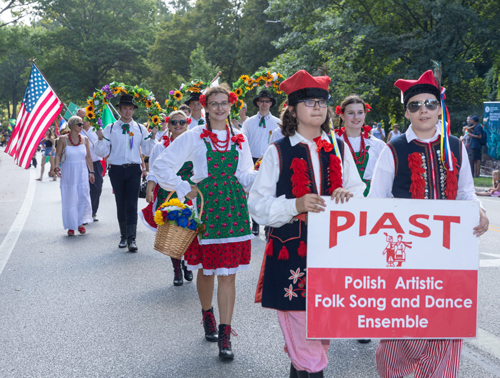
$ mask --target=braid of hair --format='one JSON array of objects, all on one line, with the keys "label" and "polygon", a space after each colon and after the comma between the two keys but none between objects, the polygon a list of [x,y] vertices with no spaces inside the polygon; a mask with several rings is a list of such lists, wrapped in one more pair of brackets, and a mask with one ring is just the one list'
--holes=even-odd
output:
[{"label": "braid of hair", "polygon": [[206,112],[206,121],[207,129],[210,131],[212,131],[212,128],[211,127],[209,114],[210,113]]},{"label": "braid of hair", "polygon": [[228,121],[232,137],[233,136],[235,136],[234,132],[230,118],[229,114],[227,118]]}]

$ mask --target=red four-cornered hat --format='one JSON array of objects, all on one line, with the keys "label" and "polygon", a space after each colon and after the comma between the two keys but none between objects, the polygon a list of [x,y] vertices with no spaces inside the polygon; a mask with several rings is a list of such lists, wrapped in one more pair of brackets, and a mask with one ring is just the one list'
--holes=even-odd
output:
[{"label": "red four-cornered hat", "polygon": [[287,105],[295,105],[302,100],[312,98],[318,98],[327,100],[329,99],[328,88],[331,81],[330,77],[324,76],[314,77],[304,70],[300,70],[279,85],[279,89],[287,94],[288,98]]},{"label": "red four-cornered hat", "polygon": [[440,95],[437,81],[434,75],[432,70],[429,70],[422,74],[418,80],[410,80],[398,79],[394,85],[402,91],[404,99],[405,108],[410,98],[416,95],[423,93],[429,93],[435,95],[438,100],[440,99]]}]

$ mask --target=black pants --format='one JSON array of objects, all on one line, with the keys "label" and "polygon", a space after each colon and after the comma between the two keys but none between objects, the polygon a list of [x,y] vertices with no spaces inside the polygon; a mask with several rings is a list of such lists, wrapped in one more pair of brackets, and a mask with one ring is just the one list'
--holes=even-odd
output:
[{"label": "black pants", "polygon": [[93,168],[95,180],[94,184],[90,184],[90,195],[92,207],[92,215],[96,215],[99,206],[100,196],[102,192],[103,180],[103,167],[101,161],[93,162]]},{"label": "black pants", "polygon": [[139,164],[133,164],[128,166],[111,165],[109,171],[109,175],[112,186],[114,192],[117,209],[117,216],[120,223],[124,222],[128,225],[133,224],[137,224],[138,214],[137,216],[138,199],[140,188],[142,171]]}]

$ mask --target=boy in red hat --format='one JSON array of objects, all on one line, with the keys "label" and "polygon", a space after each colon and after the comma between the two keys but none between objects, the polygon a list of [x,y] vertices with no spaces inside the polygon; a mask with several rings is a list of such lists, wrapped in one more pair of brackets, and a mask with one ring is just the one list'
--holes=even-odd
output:
[{"label": "boy in red hat", "polygon": [[[411,123],[405,135],[391,140],[382,151],[376,165],[368,197],[461,200],[477,201],[469,163],[463,144],[455,136],[449,136],[450,155],[448,159],[442,159],[440,145],[441,129],[438,117],[441,112],[441,95],[438,83],[434,76],[433,72],[428,70],[417,80],[398,80],[395,84],[403,93],[405,116]],[[380,341],[376,354],[377,368],[381,378],[397,378],[414,373],[416,378],[444,377],[449,378],[457,377],[463,339],[421,339],[409,340],[395,339]],[[489,222],[483,209],[480,209],[480,224],[472,230],[477,237],[487,231]],[[417,174],[414,167],[424,167],[425,174]],[[451,161],[453,165],[453,171],[446,162]]]},{"label": "boy in red hat", "polygon": [[329,76],[313,77],[302,69],[282,83],[279,88],[288,95],[288,106],[282,115],[281,127],[284,138],[270,145],[263,157],[259,171],[249,195],[249,207],[251,215],[258,223],[269,226],[268,240],[256,296],[256,302],[261,302],[263,307],[277,310],[278,318],[285,340],[285,349],[291,360],[290,377],[323,377],[323,372],[328,362],[326,355],[330,340],[306,340],[306,297],[307,213],[324,211],[325,201],[321,196],[327,196],[342,202],[353,196],[361,197],[366,185],[361,181],[350,151],[346,152],[342,141],[337,138],[338,149],[334,148],[328,136],[331,113],[328,108],[328,96]]}]

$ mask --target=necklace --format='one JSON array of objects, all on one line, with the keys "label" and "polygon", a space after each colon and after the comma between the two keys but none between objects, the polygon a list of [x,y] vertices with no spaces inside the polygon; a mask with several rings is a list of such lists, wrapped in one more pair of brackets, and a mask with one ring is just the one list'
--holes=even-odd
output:
[{"label": "necklace", "polygon": [[226,140],[223,142],[221,142],[216,134],[212,132],[210,138],[214,147],[216,151],[220,152],[224,152],[228,151],[229,144],[230,140],[229,136],[230,132],[229,133],[229,128],[226,124]]},{"label": "necklace", "polygon": [[356,154],[346,134],[343,134],[343,138],[346,143],[348,146],[355,161],[356,165],[360,165],[364,164],[366,158],[367,150],[366,148],[365,150],[365,141],[363,136],[361,134],[361,138],[360,153],[359,157],[356,157]]},{"label": "necklace", "polygon": [[72,139],[71,138],[71,134],[69,134],[68,137],[70,144],[74,146],[77,146],[81,144],[82,138],[80,134],[78,134],[78,142],[77,144],[73,143]]}]

